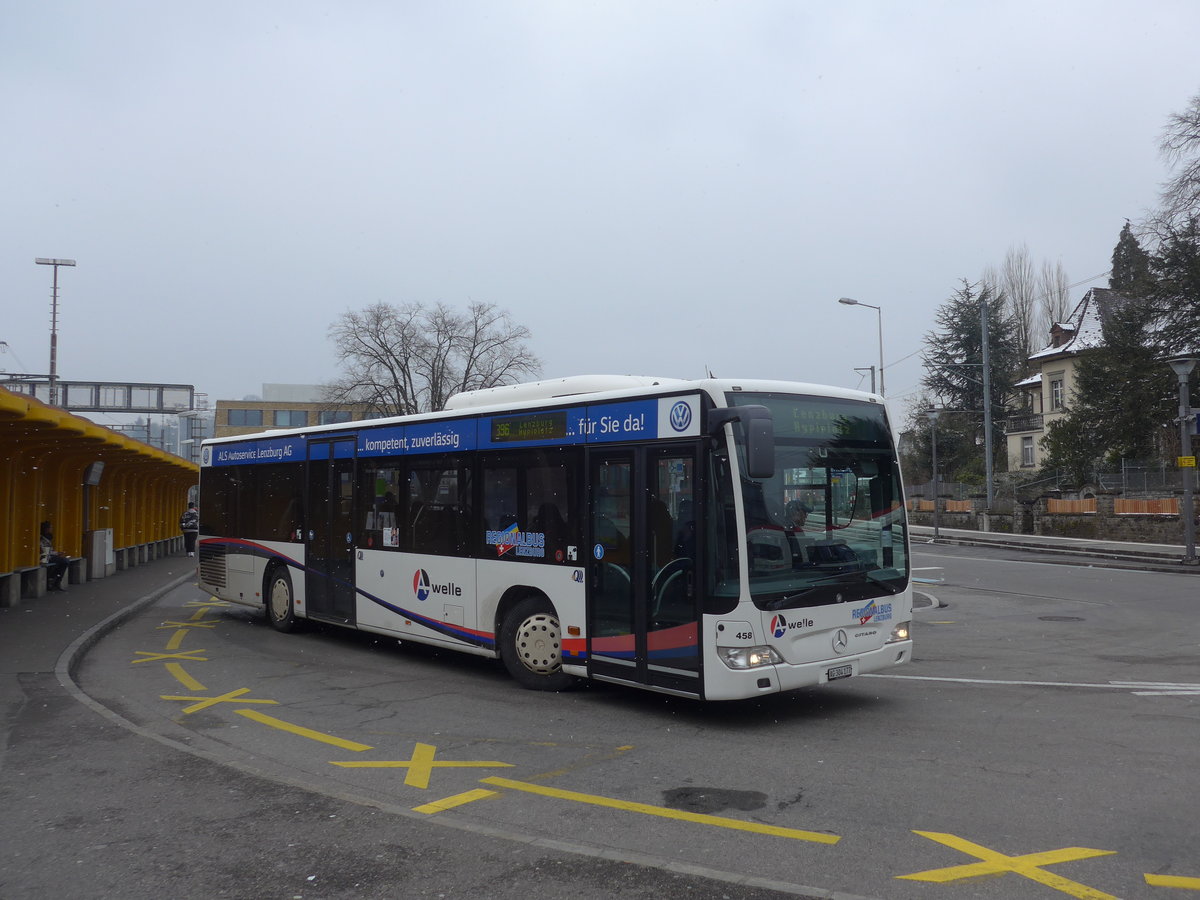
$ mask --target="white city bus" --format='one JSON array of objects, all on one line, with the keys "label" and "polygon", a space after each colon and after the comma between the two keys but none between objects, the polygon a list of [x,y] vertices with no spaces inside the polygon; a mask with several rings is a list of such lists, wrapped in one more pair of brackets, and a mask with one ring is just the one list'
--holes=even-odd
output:
[{"label": "white city bus", "polygon": [[877,395],[808,384],[710,379],[693,381],[627,376],[581,376],[458,394],[443,412],[208,440],[201,451],[199,567],[201,587],[221,599],[264,608],[271,625],[286,633],[306,618],[501,659],[514,678],[528,688],[558,690],[586,677],[703,699],[736,699],[820,684],[909,662],[912,600],[908,538],[899,469],[884,404]]}]

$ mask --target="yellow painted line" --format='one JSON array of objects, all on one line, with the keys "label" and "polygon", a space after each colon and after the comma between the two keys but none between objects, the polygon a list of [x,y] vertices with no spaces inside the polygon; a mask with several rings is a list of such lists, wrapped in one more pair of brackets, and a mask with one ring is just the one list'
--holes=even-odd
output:
[{"label": "yellow painted line", "polygon": [[332,762],[331,764],[346,768],[408,768],[405,780],[406,785],[423,789],[428,787],[433,768],[512,767],[512,764],[498,761],[435,761],[436,747],[418,742],[414,748],[412,757],[406,761],[387,760],[381,761],[372,761]]},{"label": "yellow painted line", "polygon": [[216,697],[209,698],[189,696],[161,695],[159,699],[178,701],[198,701],[193,704],[182,709],[185,714],[190,714],[223,702],[233,702],[251,704],[265,704],[274,705],[278,701],[263,699],[244,698],[245,694],[249,693],[249,689],[241,688]]},{"label": "yellow painted line", "polygon": [[176,631],[168,641],[166,649],[170,651],[178,650],[187,634],[187,628],[181,628]]},{"label": "yellow painted line", "polygon": [[498,795],[497,792],[481,789],[476,789],[413,808],[414,811],[426,814],[435,814],[482,799]]},{"label": "yellow painted line", "polygon": [[196,622],[200,622],[206,617],[207,607],[196,610],[191,617],[191,621]]},{"label": "yellow painted line", "polygon": [[205,686],[192,677],[185,671],[180,663],[174,662],[169,662],[165,664],[167,671],[187,689],[193,691],[202,691],[206,690]]},{"label": "yellow painted line", "polygon": [[213,596],[209,601],[192,600],[184,604],[185,607],[190,608],[198,607],[213,608],[223,607],[231,605],[226,601],[220,600]]},{"label": "yellow painted line", "polygon": [[201,648],[197,650],[180,652],[178,653],[163,653],[143,651],[135,651],[135,654],[144,658],[132,660],[130,664],[176,659],[190,661],[208,661],[208,657],[202,657],[195,654],[207,652]]},{"label": "yellow painted line", "polygon": [[980,862],[925,871],[897,877],[901,879],[923,881],[942,884],[968,879],[1011,872],[1082,900],[1119,900],[1116,897],[1043,870],[1043,866],[1116,854],[1116,852],[1075,847],[1010,857],[954,835],[932,832],[914,831],[919,835],[977,858]]},{"label": "yellow painted line", "polygon": [[490,777],[480,780],[485,784],[565,800],[677,820],[754,833],[827,844],[835,844],[840,840],[840,836],[767,825],[705,814],[695,813],[559,789],[496,777]]},{"label": "yellow painted line", "polygon": [[370,750],[372,746],[348,740],[283,721],[254,710],[241,709],[234,711],[239,715],[268,726],[303,737],[355,752]]},{"label": "yellow painted line", "polygon": [[1170,876],[1145,874],[1146,883],[1151,886],[1177,888],[1200,891],[1200,877]]}]

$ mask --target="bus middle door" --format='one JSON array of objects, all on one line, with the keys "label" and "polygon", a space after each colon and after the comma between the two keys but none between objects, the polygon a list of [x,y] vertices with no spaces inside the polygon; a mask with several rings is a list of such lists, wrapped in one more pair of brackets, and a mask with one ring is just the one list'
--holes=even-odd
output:
[{"label": "bus middle door", "polygon": [[348,625],[355,623],[355,614],[353,501],[355,440],[346,438],[309,442],[308,481],[308,518],[305,595],[309,616]]},{"label": "bus middle door", "polygon": [[694,487],[697,467],[695,446],[675,445],[669,448],[647,447],[592,451],[589,462],[591,541],[589,548],[589,663],[592,676],[660,687],[679,694],[701,695],[699,626],[695,570],[696,555]]}]

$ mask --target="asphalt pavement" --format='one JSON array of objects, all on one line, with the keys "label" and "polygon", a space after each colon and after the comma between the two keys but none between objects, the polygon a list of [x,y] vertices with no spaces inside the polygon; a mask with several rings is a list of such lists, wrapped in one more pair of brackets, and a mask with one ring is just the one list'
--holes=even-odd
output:
[{"label": "asphalt pavement", "polygon": [[563,843],[418,824],[402,816],[227,765],[146,734],[89,699],[71,678],[90,646],[129,617],[175,592],[194,594],[194,559],[177,555],[0,610],[0,899],[5,900],[72,900],[76,898],[286,900],[356,900],[410,897],[530,900],[567,896],[585,891],[591,900],[677,900],[718,897],[728,900],[863,900],[845,895],[721,873]]},{"label": "asphalt pavement", "polygon": [[[444,834],[393,821],[388,813],[256,778],[150,740],[97,711],[74,682],[73,673],[92,644],[131,615],[195,581],[194,559],[175,555],[0,610],[0,896],[6,900],[47,897],[153,897],[316,898],[422,896],[557,897],[585,885],[593,899],[714,896],[703,873],[670,872],[477,835],[460,838],[470,846],[450,848]],[[1185,547],[975,532],[938,528],[937,542],[1005,547],[1087,565],[1167,571],[1200,572],[1181,563]],[[764,900],[797,894],[776,892],[771,885],[722,884],[716,895],[736,900]],[[912,527],[913,545],[935,540],[932,527]]]}]

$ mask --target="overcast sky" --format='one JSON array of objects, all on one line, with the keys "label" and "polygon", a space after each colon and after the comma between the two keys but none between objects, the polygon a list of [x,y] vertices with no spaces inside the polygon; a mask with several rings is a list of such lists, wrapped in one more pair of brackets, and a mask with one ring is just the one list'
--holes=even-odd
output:
[{"label": "overcast sky", "polygon": [[1089,284],[1103,286],[1120,227],[1153,206],[1167,171],[1156,147],[1167,117],[1200,91],[1200,4],[1193,0],[1130,2],[687,2],[548,0],[477,2],[4,2],[0,14],[0,223],[1,369],[48,372],[51,271],[34,257],[76,258],[60,275],[59,378],[190,383],[214,400],[260,393],[263,382],[320,383],[339,374],[326,330],[339,313],[375,302],[496,302],[529,328],[546,377],[591,373],[764,377],[864,386],[855,368],[878,362],[876,312],[837,304],[840,295],[882,306],[887,392],[900,410],[918,386],[922,340],[940,303],[1022,242],[1036,260],[1062,261],[1077,301]]}]

